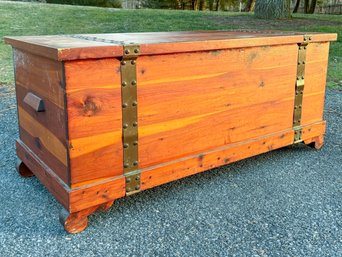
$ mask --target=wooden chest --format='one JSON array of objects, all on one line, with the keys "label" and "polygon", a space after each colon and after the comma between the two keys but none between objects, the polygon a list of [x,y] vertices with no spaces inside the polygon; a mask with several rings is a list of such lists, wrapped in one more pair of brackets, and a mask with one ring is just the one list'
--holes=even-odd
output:
[{"label": "wooden chest", "polygon": [[7,37],[5,41],[13,46],[20,137],[17,141],[18,170],[22,176],[35,175],[48,189],[64,207],[60,215],[60,220],[68,232],[75,233],[86,228],[89,215],[99,208],[108,209],[116,199],[184,177],[275,149],[301,142],[319,149],[322,145],[325,128],[323,117],[324,99],[329,47],[329,41],[336,40],[336,34],[302,33],[267,31],[201,31],[193,32],[107,34]]}]

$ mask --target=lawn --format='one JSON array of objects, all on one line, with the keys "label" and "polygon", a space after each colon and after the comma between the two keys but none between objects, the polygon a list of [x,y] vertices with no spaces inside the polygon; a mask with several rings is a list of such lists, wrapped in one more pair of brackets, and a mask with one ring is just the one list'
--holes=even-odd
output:
[{"label": "lawn", "polygon": [[[220,12],[202,12],[167,10],[127,10],[103,8],[31,3],[5,2],[0,2],[0,36],[11,35],[11,36],[24,35],[68,34],[77,33],[101,33],[151,31],[174,31],[197,30],[211,30],[216,29],[221,30],[245,28],[258,29],[272,29],[320,32],[336,32],[340,35],[337,42],[332,43],[329,60],[328,87],[342,90],[342,15],[304,15],[296,14],[291,20],[281,21],[270,21],[255,19],[252,14]],[[0,85],[10,85],[14,83],[11,55],[11,48],[0,41]]]}]

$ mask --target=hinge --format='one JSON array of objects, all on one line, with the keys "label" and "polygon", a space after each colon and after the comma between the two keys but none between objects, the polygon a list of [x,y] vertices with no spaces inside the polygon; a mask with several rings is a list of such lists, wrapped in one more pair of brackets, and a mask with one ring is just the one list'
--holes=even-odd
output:
[{"label": "hinge", "polygon": [[122,109],[122,133],[123,155],[123,171],[126,178],[126,195],[130,195],[140,191],[140,177],[138,153],[138,114],[137,110],[138,106],[137,97],[137,86],[136,63],[137,58],[140,53],[140,49],[139,45],[123,45],[123,56],[121,62],[121,87]]},{"label": "hinge", "polygon": [[311,37],[307,35],[304,35],[304,41],[298,45],[297,71],[296,83],[295,88],[295,93],[294,112],[293,119],[294,139],[294,143],[298,143],[302,141],[302,131],[301,124],[302,110],[303,92],[304,94],[305,76],[306,52],[307,46],[308,44],[311,39]]}]

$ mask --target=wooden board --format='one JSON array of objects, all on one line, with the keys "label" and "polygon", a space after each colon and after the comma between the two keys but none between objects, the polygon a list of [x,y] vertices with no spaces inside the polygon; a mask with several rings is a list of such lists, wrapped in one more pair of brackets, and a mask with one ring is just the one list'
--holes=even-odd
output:
[{"label": "wooden board", "polygon": [[[49,59],[23,52],[19,50],[14,50],[16,88],[16,95],[17,97],[20,139],[42,160],[44,160],[45,164],[58,176],[66,183],[69,184],[68,164],[67,137],[67,119],[65,109],[65,98],[63,64]],[[43,100],[45,108],[45,112],[37,112],[31,106],[24,102],[24,98],[29,93],[33,94]]]},{"label": "wooden board", "polygon": [[[264,135],[292,128],[298,44],[261,47],[149,56],[140,56],[137,63],[139,135],[139,160],[141,169],[175,160],[228,145],[260,137]],[[123,174],[120,74],[119,59],[109,59],[69,61],[65,63],[68,104],[71,182],[73,188],[91,181],[98,181]],[[302,125],[323,121],[323,107],[328,43],[313,43],[308,49],[307,55],[309,71],[304,78],[309,82],[304,93],[304,105],[311,102],[310,107],[304,107]]]},{"label": "wooden board", "polygon": [[329,42],[325,42],[321,43],[312,43],[307,46],[306,60],[305,69],[305,82],[303,103],[302,114],[302,124],[308,124],[320,121],[323,119],[324,104],[325,94],[325,89],[327,73],[329,50]]},{"label": "wooden board", "polygon": [[[198,51],[260,46],[298,43],[302,41],[304,33],[298,32],[270,31],[258,31],[248,30],[246,31],[204,31],[182,32],[124,33],[98,34],[65,35],[45,36],[35,36],[5,37],[5,42],[18,49],[24,49],[29,52],[40,55],[60,61],[69,60],[96,58],[117,57],[122,56],[122,45],[127,44],[141,44],[141,52],[143,55],[176,53]],[[312,35],[312,42],[329,41],[336,40],[338,34],[307,33]]]},{"label": "wooden board", "polygon": [[75,61],[65,63],[65,70],[67,87],[66,89],[68,100],[67,106],[69,122],[68,124],[71,178],[71,184],[76,184],[84,181],[102,178],[117,176],[122,174],[122,145],[121,141],[122,133],[121,95],[120,76],[120,62],[116,59],[103,59],[99,60]]},{"label": "wooden board", "polygon": [[285,45],[283,46],[261,47],[225,50],[145,57],[140,57],[137,62],[138,76],[139,150],[140,168],[143,168],[219,147],[257,137],[273,132],[281,131],[292,127],[294,95],[294,88],[296,72],[297,45]]}]

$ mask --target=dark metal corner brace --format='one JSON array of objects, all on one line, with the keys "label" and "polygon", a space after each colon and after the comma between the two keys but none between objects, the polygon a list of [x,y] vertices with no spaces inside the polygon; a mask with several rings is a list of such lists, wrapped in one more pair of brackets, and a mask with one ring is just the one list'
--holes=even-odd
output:
[{"label": "dark metal corner brace", "polygon": [[306,54],[306,49],[308,44],[311,39],[311,37],[307,35],[304,35],[304,40],[302,43],[298,44],[298,48],[297,71],[297,75],[295,89],[294,115],[293,119],[294,139],[294,143],[297,143],[302,142],[302,129],[301,125],[302,109],[302,104],[304,89],[305,82],[304,77],[305,72]]},{"label": "dark metal corner brace", "polygon": [[138,154],[138,114],[137,110],[138,106],[137,97],[137,86],[136,63],[137,58],[140,53],[140,49],[139,45],[123,45],[123,55],[120,66],[121,70],[121,87],[122,109],[122,132],[123,154],[123,169],[126,182],[126,195],[130,195],[140,191],[140,176]]}]

